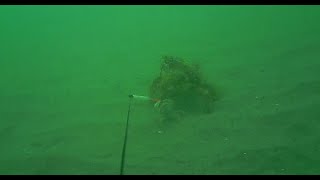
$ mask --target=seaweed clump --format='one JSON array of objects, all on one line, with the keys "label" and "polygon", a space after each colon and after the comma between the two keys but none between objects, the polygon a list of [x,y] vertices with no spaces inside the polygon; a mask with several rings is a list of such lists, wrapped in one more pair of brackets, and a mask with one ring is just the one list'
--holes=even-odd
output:
[{"label": "seaweed clump", "polygon": [[161,108],[166,109],[165,107],[170,101],[171,112],[179,112],[202,113],[212,113],[212,104],[215,99],[215,94],[214,90],[211,85],[206,82],[202,76],[199,65],[190,63],[183,59],[178,57],[168,56],[163,56],[161,61],[160,68],[160,72],[159,76],[154,79],[151,85],[150,90],[150,96],[153,98],[157,98],[162,100],[155,105],[160,109],[161,113]]}]

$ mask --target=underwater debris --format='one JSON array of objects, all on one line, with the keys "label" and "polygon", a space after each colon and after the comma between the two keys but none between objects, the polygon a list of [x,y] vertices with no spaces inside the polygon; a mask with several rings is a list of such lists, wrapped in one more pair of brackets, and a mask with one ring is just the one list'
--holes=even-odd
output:
[{"label": "underwater debris", "polygon": [[215,99],[215,93],[213,87],[206,82],[203,78],[198,64],[192,64],[181,58],[170,56],[163,56],[160,66],[160,72],[159,76],[154,79],[151,85],[150,90],[150,97],[155,98],[163,100],[155,105],[159,110],[164,119],[176,119],[173,117],[180,117],[176,114],[181,114],[181,112],[200,113],[208,113],[212,112],[212,104]]}]

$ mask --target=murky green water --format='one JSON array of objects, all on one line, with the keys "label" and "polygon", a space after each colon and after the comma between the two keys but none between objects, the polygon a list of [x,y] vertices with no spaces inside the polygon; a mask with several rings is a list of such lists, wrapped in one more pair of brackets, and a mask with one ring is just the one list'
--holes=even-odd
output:
[{"label": "murky green water", "polygon": [[320,90],[319,71],[320,65],[319,6],[0,6],[0,123],[0,165],[0,174],[119,174],[120,162],[124,131],[128,107],[128,94],[147,95],[151,82],[159,72],[160,59],[162,55],[174,55],[199,63],[207,80],[219,88],[221,95],[212,114],[187,117],[182,121],[173,124],[159,134],[156,122],[157,113],[147,105],[136,102],[132,103],[125,169],[125,174],[319,174],[319,120]]}]

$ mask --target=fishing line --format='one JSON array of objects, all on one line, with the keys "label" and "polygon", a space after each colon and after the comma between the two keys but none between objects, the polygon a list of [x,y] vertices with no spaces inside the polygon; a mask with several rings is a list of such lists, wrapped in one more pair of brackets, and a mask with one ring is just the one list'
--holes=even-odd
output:
[{"label": "fishing line", "polygon": [[129,105],[128,109],[126,125],[125,130],[124,142],[122,150],[121,160],[120,175],[123,175],[124,173],[125,160],[126,154],[126,149],[128,136],[129,122],[131,107],[131,103],[133,98],[143,100],[155,102],[156,102],[160,101],[157,99],[153,99],[145,96],[129,95]]},{"label": "fishing line", "polygon": [[133,96],[131,95],[129,95],[129,105],[128,109],[127,118],[125,130],[124,142],[122,150],[121,160],[120,175],[123,175],[124,170],[125,158],[126,149],[127,143],[128,132],[129,124],[129,120],[131,108],[131,104]]}]

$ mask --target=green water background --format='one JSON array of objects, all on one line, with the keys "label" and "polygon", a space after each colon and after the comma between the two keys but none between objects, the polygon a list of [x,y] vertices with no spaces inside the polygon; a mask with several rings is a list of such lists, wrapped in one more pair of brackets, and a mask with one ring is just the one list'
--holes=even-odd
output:
[{"label": "green water background", "polygon": [[174,124],[159,135],[155,121],[157,114],[148,106],[134,101],[131,117],[125,170],[125,174],[319,174],[319,127],[320,83],[319,78],[320,58],[320,6],[0,6],[0,143],[0,174],[119,174],[121,151],[128,105],[128,94],[146,95],[151,82],[159,72],[160,56],[165,55],[174,55],[199,63],[207,80],[216,86],[221,93],[213,114],[187,118],[182,122]]}]

